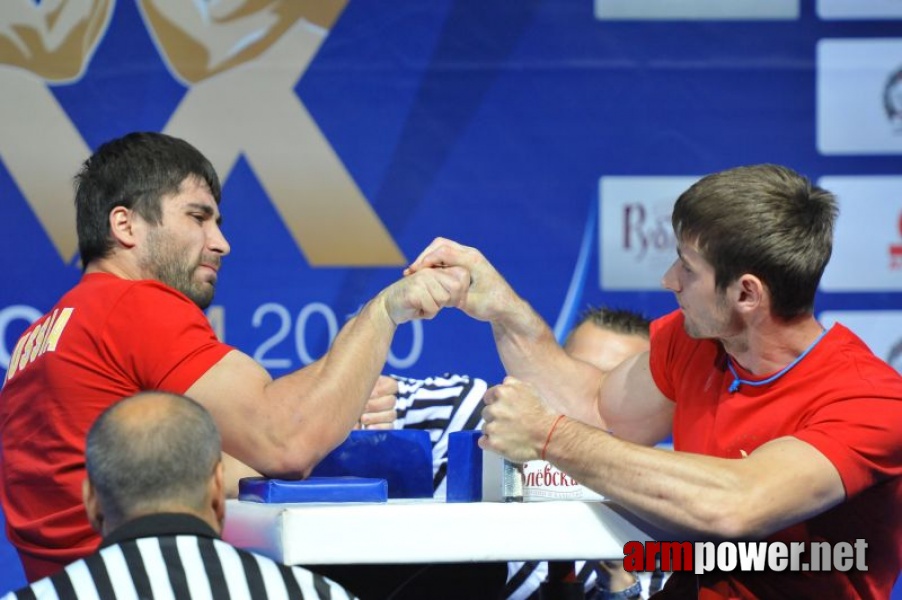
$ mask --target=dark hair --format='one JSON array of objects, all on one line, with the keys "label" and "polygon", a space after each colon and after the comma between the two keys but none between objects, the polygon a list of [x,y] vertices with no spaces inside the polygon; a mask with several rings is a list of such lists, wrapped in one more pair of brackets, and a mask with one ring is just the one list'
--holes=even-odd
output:
[{"label": "dark hair", "polygon": [[626,309],[618,309],[602,307],[587,307],[578,317],[571,331],[577,328],[584,323],[589,322],[603,329],[625,335],[636,335],[648,339],[650,335],[650,320],[640,313]]},{"label": "dark hair", "polygon": [[716,287],[720,292],[742,275],[748,273],[760,278],[771,294],[773,315],[783,319],[790,319],[813,311],[814,299],[818,284],[832,252],[833,229],[838,210],[835,197],[789,168],[765,164],[736,168],[708,175],[693,185],[677,199],[672,214],[673,229],[679,241],[696,243],[703,257],[714,267]]},{"label": "dark hair", "polygon": [[181,184],[188,178],[194,176],[206,183],[216,202],[220,203],[221,191],[219,179],[212,165],[206,157],[184,140],[156,132],[135,132],[102,144],[92,156],[85,161],[75,179],[76,222],[80,256],[84,266],[96,259],[105,257],[115,245],[110,233],[109,215],[113,208],[120,206],[135,210],[148,223],[159,224],[162,218],[161,200],[164,196],[177,193]]},{"label": "dark hair", "polygon": [[[94,423],[88,433],[85,452],[87,473],[106,517],[112,523],[120,523],[140,511],[148,511],[175,503],[199,510],[204,508],[208,482],[215,466],[221,459],[221,439],[217,427],[204,407],[187,397],[163,392],[143,392],[123,400],[106,409]],[[153,403],[158,410],[146,410],[137,415],[122,415],[122,409],[136,402]]]}]

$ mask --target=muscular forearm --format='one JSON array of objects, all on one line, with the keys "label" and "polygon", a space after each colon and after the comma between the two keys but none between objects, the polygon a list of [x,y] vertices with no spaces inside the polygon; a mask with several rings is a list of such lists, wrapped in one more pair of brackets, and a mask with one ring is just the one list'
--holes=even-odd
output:
[{"label": "muscular forearm", "polygon": [[325,355],[307,367],[271,382],[267,387],[267,396],[290,405],[293,416],[285,425],[284,437],[297,440],[302,452],[307,455],[310,469],[330,451],[345,439],[360,417],[377,379],[383,368],[396,326],[385,309],[383,296],[381,294],[364,306],[360,313],[344,326]]},{"label": "muscular forearm", "polygon": [[[770,458],[751,461],[747,458],[727,459],[648,448],[629,443],[571,420],[564,420],[558,425],[545,456],[554,464],[585,485],[601,493],[662,528],[693,536],[723,538],[763,537],[824,510],[842,500],[842,485],[822,466],[814,449],[797,447],[801,442],[789,438],[777,439],[766,453],[774,457],[790,446],[792,455],[808,461],[806,469],[785,468]],[[797,459],[791,457],[786,464],[793,465]]]},{"label": "muscular forearm", "polygon": [[603,425],[597,407],[597,396],[604,374],[590,365],[570,358],[557,342],[550,328],[528,303],[518,297],[507,305],[506,309],[491,323],[498,352],[508,374],[536,385],[549,404],[558,411],[588,424],[599,427]]}]

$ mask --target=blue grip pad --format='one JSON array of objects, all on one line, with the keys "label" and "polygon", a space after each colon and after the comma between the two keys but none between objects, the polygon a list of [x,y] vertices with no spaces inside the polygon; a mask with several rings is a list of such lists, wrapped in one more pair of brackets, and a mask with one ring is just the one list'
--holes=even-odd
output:
[{"label": "blue grip pad", "polygon": [[388,482],[388,498],[431,498],[433,494],[433,476],[431,443],[427,432],[418,430],[354,430],[345,441],[324,458],[313,470],[311,475],[321,477],[349,476],[384,479]]},{"label": "blue grip pad", "polygon": [[387,482],[382,479],[351,477],[312,477],[305,480],[295,480],[273,479],[261,477],[248,477],[239,480],[239,500],[266,503],[340,502],[387,502]]},{"label": "blue grip pad", "polygon": [[476,430],[465,430],[450,433],[447,469],[447,502],[477,502],[482,500],[483,492],[482,488],[483,450],[477,446],[477,441],[483,432]]}]

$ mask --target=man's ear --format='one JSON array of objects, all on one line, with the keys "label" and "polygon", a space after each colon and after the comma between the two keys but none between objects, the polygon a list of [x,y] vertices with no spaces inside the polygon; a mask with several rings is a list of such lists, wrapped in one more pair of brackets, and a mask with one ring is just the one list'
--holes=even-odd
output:
[{"label": "man's ear", "polygon": [[136,213],[130,209],[122,206],[116,206],[111,211],[109,215],[109,222],[111,233],[114,238],[119,244],[127,248],[133,247],[136,242],[135,237]]},{"label": "man's ear", "polygon": [[761,306],[767,299],[767,290],[765,285],[757,276],[749,274],[743,274],[733,285],[735,289],[737,303],[739,310],[751,311],[756,309]]},{"label": "man's ear", "polygon": [[101,534],[104,520],[103,514],[94,489],[89,480],[84,478],[82,488],[82,498],[90,525],[96,531]]},{"label": "man's ear", "polygon": [[210,479],[208,492],[210,497],[211,506],[221,530],[224,523],[226,502],[225,491],[224,468],[223,462],[220,460],[216,465]]}]

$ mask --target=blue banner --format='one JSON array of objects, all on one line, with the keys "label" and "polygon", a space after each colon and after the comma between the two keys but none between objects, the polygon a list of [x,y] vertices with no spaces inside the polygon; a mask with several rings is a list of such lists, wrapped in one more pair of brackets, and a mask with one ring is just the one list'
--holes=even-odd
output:
[{"label": "blue banner", "polygon": [[[401,272],[436,235],[480,249],[559,334],[588,303],[632,308],[656,317],[676,307],[673,297],[658,287],[660,276],[675,256],[668,211],[677,194],[700,175],[736,165],[771,162],[788,165],[817,181],[834,181],[843,190],[837,248],[816,308],[830,319],[852,315],[869,344],[890,361],[902,353],[902,330],[881,323],[902,323],[902,90],[902,13],[881,0],[683,2],[594,0],[429,0],[294,0],[281,2],[126,0],[39,2],[16,0],[0,7],[0,326],[0,377],[19,334],[81,277],[75,236],[72,178],[94,147],[134,129],[163,131],[189,140],[212,160],[224,183],[221,209],[232,252],[225,260],[210,318],[221,338],[257,359],[277,377],[320,357],[346,319]],[[385,371],[415,377],[458,371],[497,381],[504,375],[488,326],[449,309],[430,321],[401,326]]]}]

